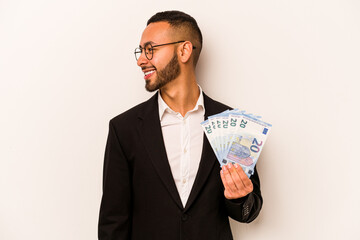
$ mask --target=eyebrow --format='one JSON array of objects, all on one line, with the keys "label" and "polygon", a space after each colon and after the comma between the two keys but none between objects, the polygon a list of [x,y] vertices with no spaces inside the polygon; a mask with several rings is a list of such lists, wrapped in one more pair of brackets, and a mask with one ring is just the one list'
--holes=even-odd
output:
[{"label": "eyebrow", "polygon": [[[144,45],[145,46],[149,44],[155,45],[156,43],[152,41],[147,41],[149,42],[145,42]],[[139,44],[139,48],[142,48],[141,44],[140,46]]]}]

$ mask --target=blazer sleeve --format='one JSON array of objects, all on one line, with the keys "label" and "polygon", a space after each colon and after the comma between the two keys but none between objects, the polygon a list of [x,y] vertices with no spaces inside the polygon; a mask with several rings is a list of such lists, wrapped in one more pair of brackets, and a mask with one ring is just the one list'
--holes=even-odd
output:
[{"label": "blazer sleeve", "polygon": [[258,216],[262,207],[263,201],[261,194],[260,187],[260,182],[256,167],[254,173],[250,178],[253,184],[253,191],[246,196],[239,199],[229,200],[225,198],[225,204],[228,214],[228,216],[240,222],[250,223]]},{"label": "blazer sleeve", "polygon": [[103,172],[103,193],[100,208],[98,227],[98,236],[99,240],[127,240],[131,238],[130,234],[131,224],[131,185],[130,181],[131,177],[128,161],[125,156],[115,129],[114,124],[110,120],[109,127],[109,132],[105,152]]}]

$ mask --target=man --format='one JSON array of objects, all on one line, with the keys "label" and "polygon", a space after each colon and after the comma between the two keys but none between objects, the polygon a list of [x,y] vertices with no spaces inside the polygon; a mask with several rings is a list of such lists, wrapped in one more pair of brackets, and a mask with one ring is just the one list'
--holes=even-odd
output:
[{"label": "man", "polygon": [[158,13],[148,20],[147,26],[142,35],[139,47],[135,51],[138,66],[143,70],[147,91],[159,91],[147,101],[121,114],[110,121],[109,132],[105,154],[103,186],[103,195],[100,209],[99,228],[99,240],[121,240],[125,239],[142,240],[148,239],[161,240],[213,240],[227,240],[232,239],[228,216],[241,222],[250,222],[256,218],[262,206],[262,200],[257,172],[249,179],[238,164],[229,164],[220,170],[219,165],[208,141],[204,135],[200,123],[209,116],[230,108],[211,99],[202,92],[196,81],[195,68],[202,46],[202,35],[194,18],[177,10]]}]

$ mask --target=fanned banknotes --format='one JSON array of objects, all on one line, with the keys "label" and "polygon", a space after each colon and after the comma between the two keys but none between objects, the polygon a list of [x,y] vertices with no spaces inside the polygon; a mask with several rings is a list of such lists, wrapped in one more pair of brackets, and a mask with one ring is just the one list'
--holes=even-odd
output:
[{"label": "fanned banknotes", "polygon": [[272,125],[261,120],[261,116],[256,116],[252,114],[248,114],[244,111],[234,110],[226,110],[224,112],[211,116],[205,121],[201,123],[203,129],[220,164],[222,166],[229,162],[241,164],[240,165],[249,178],[254,173],[254,169]]}]

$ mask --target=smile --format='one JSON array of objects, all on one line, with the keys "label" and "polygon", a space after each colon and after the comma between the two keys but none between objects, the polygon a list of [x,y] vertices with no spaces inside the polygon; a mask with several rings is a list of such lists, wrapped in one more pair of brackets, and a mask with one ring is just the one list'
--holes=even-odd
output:
[{"label": "smile", "polygon": [[154,70],[150,71],[144,73],[145,75],[146,76],[153,73],[154,72],[156,71]]},{"label": "smile", "polygon": [[146,80],[150,78],[153,74],[155,71],[156,70],[152,70],[150,71],[144,72],[144,79]]}]

